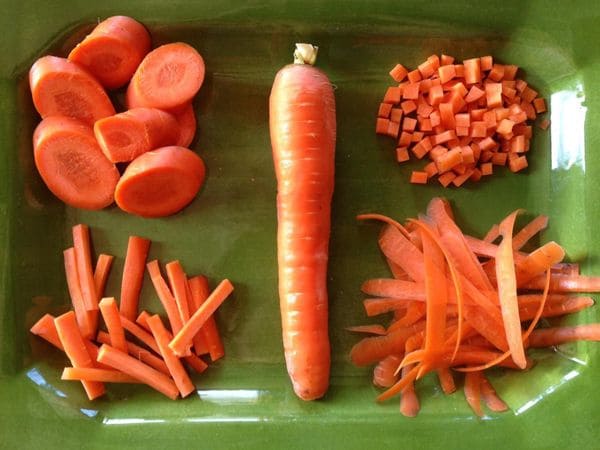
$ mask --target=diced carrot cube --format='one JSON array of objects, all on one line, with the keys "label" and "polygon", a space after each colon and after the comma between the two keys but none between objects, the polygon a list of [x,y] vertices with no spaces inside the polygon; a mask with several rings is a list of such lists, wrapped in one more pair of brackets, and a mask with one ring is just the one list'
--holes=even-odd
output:
[{"label": "diced carrot cube", "polygon": [[452,110],[454,114],[455,114],[461,111],[466,106],[466,102],[464,100],[462,95],[458,92],[454,90],[450,93],[450,95],[448,101],[452,106]]},{"label": "diced carrot cube", "polygon": [[402,110],[404,114],[408,114],[416,110],[418,108],[417,107],[416,103],[412,100],[402,101],[401,106]]},{"label": "diced carrot cube", "polygon": [[464,78],[465,74],[465,71],[464,64],[456,64],[454,65],[455,69],[455,73],[457,78]]},{"label": "diced carrot cube", "polygon": [[486,124],[486,126],[488,129],[497,127],[496,115],[494,111],[492,110],[488,110],[490,111],[486,111],[483,115],[483,120]]},{"label": "diced carrot cube", "polygon": [[448,150],[445,146],[437,145],[431,149],[429,153],[429,157],[434,161],[437,161],[438,158],[448,152]]},{"label": "diced carrot cube", "polygon": [[451,80],[456,76],[455,67],[452,65],[443,65],[438,68],[438,75],[441,82],[442,83],[446,83],[446,82]]},{"label": "diced carrot cube", "polygon": [[509,169],[514,173],[518,172],[528,167],[528,165],[527,158],[524,156],[520,156],[520,157],[509,160]]},{"label": "diced carrot cube", "polygon": [[397,148],[396,149],[396,159],[398,163],[409,161],[410,157],[407,147],[399,147]]},{"label": "diced carrot cube", "polygon": [[435,111],[430,114],[429,118],[431,122],[432,127],[436,127],[440,125],[441,121],[441,117],[440,116],[439,111]]},{"label": "diced carrot cube", "polygon": [[435,68],[434,70],[433,65],[430,61],[426,61],[424,62],[418,66],[418,69],[420,73],[422,78],[428,78],[432,76],[435,72]]},{"label": "diced carrot cube", "polygon": [[440,175],[437,180],[443,185],[441,186],[448,187],[456,177],[456,173],[450,171]]},{"label": "diced carrot cube", "polygon": [[470,180],[476,182],[480,181],[480,180],[482,176],[481,170],[478,168],[474,168],[470,178]]},{"label": "diced carrot cube", "polygon": [[502,106],[502,83],[487,83],[485,85],[486,101],[488,108],[494,108]]},{"label": "diced carrot cube", "polygon": [[546,112],[546,104],[544,98],[538,97],[533,100],[533,105],[537,114],[541,113]]},{"label": "diced carrot cube", "polygon": [[517,136],[514,136],[511,140],[510,148],[510,152],[515,153],[524,153],[525,151],[526,144],[525,143],[525,137],[521,135]]},{"label": "diced carrot cube", "polygon": [[403,121],[403,123],[402,127],[403,131],[414,131],[416,127],[417,121],[416,119],[409,117],[405,117]]},{"label": "diced carrot cube", "polygon": [[387,134],[395,139],[397,139],[400,131],[400,124],[397,122],[389,121]]},{"label": "diced carrot cube", "polygon": [[467,169],[463,174],[459,175],[452,180],[452,182],[455,187],[459,187],[463,184],[468,180],[470,179],[474,170],[472,169]]},{"label": "diced carrot cube", "polygon": [[415,69],[407,74],[408,79],[409,83],[413,83],[412,84],[419,82],[422,78],[420,73],[418,69]]},{"label": "diced carrot cube", "polygon": [[532,127],[527,125],[521,124],[513,126],[513,133],[516,135],[522,135],[529,140],[532,136]]},{"label": "diced carrot cube", "polygon": [[429,92],[429,97],[428,97],[430,105],[434,106],[439,105],[442,101],[444,97],[444,94],[443,89],[441,85],[435,85],[437,86],[432,86]]},{"label": "diced carrot cube", "polygon": [[433,137],[433,143],[436,145],[440,144],[445,143],[453,139],[456,139],[456,134],[454,130],[448,130],[441,133],[437,134]]},{"label": "diced carrot cube", "polygon": [[494,153],[491,159],[492,164],[494,165],[498,165],[502,166],[506,165],[507,157],[508,153],[498,152]]},{"label": "diced carrot cube", "polygon": [[518,70],[518,66],[514,65],[505,65],[504,68],[504,79],[507,80],[514,80],[516,76]]},{"label": "diced carrot cube", "polygon": [[474,58],[468,59],[463,61],[464,68],[464,79],[467,84],[473,84],[481,82],[481,75],[480,58]]},{"label": "diced carrot cube", "polygon": [[404,131],[402,131],[400,137],[398,141],[398,146],[401,147],[407,147],[411,144],[412,140],[412,134]]},{"label": "diced carrot cube", "polygon": [[532,89],[528,86],[522,91],[521,96],[522,100],[528,103],[531,103],[537,97],[538,93],[538,92]]},{"label": "diced carrot cube", "polygon": [[470,89],[464,100],[468,103],[470,103],[475,102],[484,97],[485,93],[483,90],[478,87],[474,85]]},{"label": "diced carrot cube", "polygon": [[470,114],[471,122],[476,121],[482,121],[484,113],[488,110],[485,109],[474,109],[470,111]]},{"label": "diced carrot cube", "polygon": [[436,162],[432,161],[430,162],[424,166],[423,170],[427,173],[429,179],[430,178],[431,178],[437,174],[438,172]]},{"label": "diced carrot cube", "polygon": [[492,137],[487,137],[478,142],[478,145],[481,150],[487,151],[492,150],[497,144]]},{"label": "diced carrot cube", "polygon": [[528,85],[524,80],[518,79],[515,82],[515,87],[517,91],[518,91],[520,95],[525,89]]},{"label": "diced carrot cube", "polygon": [[418,142],[411,150],[415,156],[419,159],[422,159],[428,152],[421,142]]},{"label": "diced carrot cube", "polygon": [[526,114],[527,118],[533,120],[536,116],[536,112],[534,106],[530,103],[526,102],[522,102],[520,106]]},{"label": "diced carrot cube", "polygon": [[503,83],[502,88],[502,95],[506,97],[507,99],[511,99],[515,97],[517,92],[516,89],[506,86]]},{"label": "diced carrot cube", "polygon": [[442,66],[447,65],[453,64],[455,59],[454,57],[443,54],[442,54],[440,59],[440,63]]},{"label": "diced carrot cube", "polygon": [[392,108],[392,104],[390,103],[380,103],[378,113],[378,117],[384,118],[388,118],[390,114]]},{"label": "diced carrot cube", "polygon": [[547,130],[548,129],[550,125],[550,121],[547,119],[543,119],[537,126],[543,130]]},{"label": "diced carrot cube", "polygon": [[470,115],[467,113],[461,113],[455,115],[455,123],[457,127],[469,127],[470,125]]},{"label": "diced carrot cube", "polygon": [[460,137],[469,136],[469,127],[456,126],[456,129],[455,127],[457,137]]},{"label": "diced carrot cube", "polygon": [[456,126],[454,116],[453,104],[449,103],[442,103],[439,105],[439,109],[441,120],[441,125],[447,129],[454,129]]},{"label": "diced carrot cube", "polygon": [[438,169],[438,173],[443,173],[448,171],[459,164],[463,163],[461,149],[460,147],[456,147],[437,157],[435,161]]},{"label": "diced carrot cube", "polygon": [[496,131],[500,134],[506,135],[512,132],[513,127],[515,124],[512,120],[508,119],[503,119],[498,125]]},{"label": "diced carrot cube", "polygon": [[485,176],[493,174],[493,166],[491,162],[485,162],[480,165],[480,170],[482,175]]},{"label": "diced carrot cube", "polygon": [[389,87],[386,92],[384,96],[383,102],[386,103],[396,104],[400,102],[402,89],[399,87]]},{"label": "diced carrot cube", "polygon": [[403,112],[401,108],[392,108],[390,115],[390,120],[394,122],[400,123],[402,118]]},{"label": "diced carrot cube", "polygon": [[411,175],[410,182],[414,184],[426,184],[428,179],[428,175],[427,172],[421,171],[413,171]]},{"label": "diced carrot cube", "polygon": [[470,146],[466,145],[465,146],[461,146],[461,151],[462,159],[465,164],[471,164],[475,163],[475,159],[473,150]]},{"label": "diced carrot cube", "polygon": [[392,78],[397,82],[400,82],[407,76],[408,72],[406,68],[401,64],[396,64],[396,65],[389,73]]},{"label": "diced carrot cube", "polygon": [[424,138],[424,133],[420,131],[414,131],[412,134],[412,142],[419,142],[423,140]]},{"label": "diced carrot cube", "polygon": [[481,62],[480,63],[482,72],[483,71],[488,71],[492,69],[493,65],[493,60],[492,56],[484,56],[480,58]]},{"label": "diced carrot cube", "polygon": [[474,121],[471,125],[471,137],[478,137],[485,138],[487,135],[487,124],[483,121]]},{"label": "diced carrot cube", "polygon": [[387,134],[390,121],[389,119],[381,118],[377,118],[376,127],[376,134]]},{"label": "diced carrot cube", "polygon": [[500,64],[493,64],[493,66],[491,70],[488,75],[488,79],[492,81],[498,82],[502,80],[504,77],[505,66]]},{"label": "diced carrot cube", "polygon": [[421,80],[420,83],[420,91],[422,94],[427,93],[428,93],[431,88],[433,85],[433,80],[430,78],[426,78],[428,79]]},{"label": "diced carrot cube", "polygon": [[434,71],[437,71],[440,65],[440,58],[435,53],[427,58],[427,61],[431,64]]},{"label": "diced carrot cube", "polygon": [[507,119],[509,116],[509,109],[507,108],[497,108],[494,110],[496,117],[496,121],[499,122],[503,120],[503,119]]},{"label": "diced carrot cube", "polygon": [[411,100],[417,100],[419,96],[419,84],[418,82],[416,83],[411,83],[405,86],[404,85],[403,93],[402,95],[404,99]]},{"label": "diced carrot cube", "polygon": [[419,130],[426,132],[428,131],[432,131],[431,119],[429,118],[418,118],[418,126]]}]

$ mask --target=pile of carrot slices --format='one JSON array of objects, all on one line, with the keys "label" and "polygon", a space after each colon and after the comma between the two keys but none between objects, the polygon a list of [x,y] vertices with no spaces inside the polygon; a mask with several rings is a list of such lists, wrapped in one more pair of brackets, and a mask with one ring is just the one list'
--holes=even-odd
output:
[{"label": "pile of carrot slices", "polygon": [[[39,173],[47,186],[54,195],[70,206],[86,209],[101,209],[115,202],[124,211],[146,217],[166,216],[179,211],[193,200],[205,180],[205,168],[202,159],[189,148],[196,133],[196,119],[192,100],[203,84],[205,69],[204,59],[194,48],[182,42],[169,43],[151,50],[151,38],[145,27],[134,19],[124,16],[113,16],[101,22],[70,53],[67,58],[45,55],[35,61],[29,72],[30,87],[34,106],[43,119],[35,131],[33,142],[35,163]],[[107,91],[126,86],[127,111],[117,113]],[[115,163],[128,164],[121,175]]]},{"label": "pile of carrot slices", "polygon": [[401,412],[407,416],[415,416],[419,410],[419,401],[414,388],[414,382],[430,372],[436,372],[443,391],[448,395],[456,390],[454,375],[458,372],[465,372],[464,390],[467,401],[477,415],[483,415],[481,399],[492,412],[508,409],[485,377],[485,370],[497,366],[515,370],[526,370],[534,363],[526,353],[529,348],[554,346],[576,340],[600,340],[600,324],[578,325],[570,327],[537,328],[542,318],[562,316],[580,311],[595,304],[591,297],[570,295],[583,292],[600,292],[600,278],[581,275],[577,264],[563,262],[565,252],[556,242],[549,242],[530,252],[521,250],[533,237],[547,226],[548,218],[539,215],[518,231],[514,230],[516,218],[520,211],[515,211],[492,228],[483,239],[465,235],[456,224],[449,204],[441,198],[434,198],[429,204],[425,215],[407,221],[406,225],[379,214],[358,215],[359,220],[379,220],[385,224],[379,237],[379,245],[394,278],[371,279],[363,283],[362,291],[371,297],[363,301],[366,314],[372,316],[392,312],[394,317],[388,326],[374,325],[350,327],[352,331],[373,334],[358,342],[351,350],[350,358],[357,367],[375,364],[373,380],[377,386],[388,388],[376,398],[382,401],[401,394]]},{"label": "pile of carrot slices", "polygon": [[[410,160],[410,153],[420,160],[427,156],[430,161],[421,170],[412,172],[410,182],[418,184],[425,184],[434,177],[446,188],[451,184],[457,187],[469,180],[476,181],[493,173],[495,166],[507,166],[513,172],[519,172],[528,166],[527,157],[533,132],[529,121],[533,121],[537,115],[546,112],[545,100],[522,79],[517,78],[518,66],[494,63],[492,56],[464,60],[462,64],[457,64],[452,56],[445,55],[433,55],[412,71],[408,71],[402,64],[398,64],[390,71],[390,75],[398,84],[388,88],[379,107],[375,133],[392,137],[396,142],[396,160],[401,163]],[[549,121],[544,119],[538,125],[545,130],[549,125]]]},{"label": "pile of carrot slices", "polygon": [[[215,311],[233,291],[232,283],[225,278],[212,292],[204,275],[188,277],[179,261],[168,262],[165,267],[167,279],[163,277],[158,260],[147,262],[151,241],[135,236],[129,238],[123,272],[119,302],[113,297],[105,296],[105,288],[114,256],[100,253],[93,266],[89,227],[81,224],[73,227],[73,246],[64,251],[65,274],[73,309],[57,317],[47,314],[41,317],[29,330],[64,352],[72,364],[64,369],[61,379],[80,381],[90,401],[105,394],[105,383],[144,383],[172,399],[187,396],[196,389],[187,370],[202,373],[208,366],[202,357],[207,354],[213,362],[224,356],[224,349],[214,316]],[[167,326],[160,316],[139,308],[139,298],[146,269],[167,315]],[[100,317],[105,326],[103,330],[100,325]]]}]

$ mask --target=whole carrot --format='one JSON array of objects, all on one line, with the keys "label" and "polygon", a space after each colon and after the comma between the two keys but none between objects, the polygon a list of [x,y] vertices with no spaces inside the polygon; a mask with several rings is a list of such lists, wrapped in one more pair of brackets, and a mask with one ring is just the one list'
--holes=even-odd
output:
[{"label": "whole carrot", "polygon": [[328,387],[330,364],[330,350],[328,332],[328,301],[326,279],[330,230],[330,206],[334,185],[334,158],[336,133],[335,102],[331,83],[325,74],[312,66],[316,58],[317,48],[309,44],[296,44],[294,63],[284,67],[277,73],[270,96],[270,131],[277,183],[279,290],[284,350],[287,368],[296,394],[305,401],[323,397]]}]

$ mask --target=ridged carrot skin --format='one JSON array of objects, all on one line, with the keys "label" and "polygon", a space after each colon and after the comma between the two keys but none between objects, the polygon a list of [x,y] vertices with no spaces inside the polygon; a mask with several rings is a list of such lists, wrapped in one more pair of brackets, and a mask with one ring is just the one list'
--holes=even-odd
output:
[{"label": "ridged carrot skin", "polygon": [[330,347],[328,333],[327,265],[330,230],[330,207],[334,184],[334,159],[336,134],[335,101],[331,83],[325,74],[312,66],[316,55],[316,48],[306,44],[298,44],[295,59],[305,60],[284,67],[276,74],[270,97],[270,131],[278,190],[277,196],[278,228],[277,240],[278,248],[279,290],[283,340],[287,368],[295,393],[305,401],[322,397],[328,389],[330,365]]}]

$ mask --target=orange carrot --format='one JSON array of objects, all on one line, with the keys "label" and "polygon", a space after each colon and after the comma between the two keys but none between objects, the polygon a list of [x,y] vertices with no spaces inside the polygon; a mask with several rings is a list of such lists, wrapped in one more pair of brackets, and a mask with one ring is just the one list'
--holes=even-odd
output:
[{"label": "orange carrot", "polygon": [[147,54],[137,68],[128,87],[128,108],[141,107],[151,107],[163,109],[171,109],[182,106],[191,100],[199,90],[204,80],[205,70],[204,60],[194,48],[182,42],[177,42],[160,46]]},{"label": "orange carrot", "polygon": [[346,327],[346,330],[351,332],[362,333],[377,335],[383,335],[387,334],[386,329],[381,325],[375,324],[370,325],[366,325],[354,326]]},{"label": "orange carrot", "polygon": [[160,354],[160,350],[153,336],[146,331],[141,327],[128,319],[122,315],[120,317],[123,328],[134,336],[150,348],[157,354]]},{"label": "orange carrot", "polygon": [[484,401],[489,409],[495,412],[502,412],[508,410],[508,407],[504,401],[499,397],[491,384],[487,378],[482,373],[480,388],[482,397]]},{"label": "orange carrot", "polygon": [[500,223],[499,230],[502,240],[498,247],[498,251],[496,259],[496,273],[500,303],[507,340],[513,361],[521,368],[525,368],[526,362],[523,345],[521,337],[521,323],[518,310],[516,276],[514,266],[512,235],[515,220],[519,211],[515,211]]},{"label": "orange carrot", "polygon": [[[580,275],[560,274],[554,274],[551,279],[550,286],[550,292],[600,292],[600,277],[593,277]],[[525,289],[543,289],[545,276],[538,276],[522,286]]]},{"label": "orange carrot", "polygon": [[175,299],[160,272],[158,261],[154,260],[147,264],[147,268],[153,285],[160,300],[167,314],[171,328],[175,334],[179,333],[183,325],[177,306]]},{"label": "orange carrot", "polygon": [[[56,330],[63,348],[73,367],[94,368],[94,362],[91,358],[77,324],[74,312],[70,311],[54,319]],[[92,400],[104,394],[105,390],[102,383],[90,381],[82,381],[83,386],[89,399]]]},{"label": "orange carrot", "polygon": [[438,368],[437,371],[438,378],[443,391],[447,395],[449,395],[456,391],[456,387],[452,373],[448,368]]},{"label": "orange carrot", "polygon": [[116,186],[115,191],[115,201],[120,208],[127,212],[145,217],[159,217],[171,215],[181,210],[193,200],[204,182],[205,168],[203,161],[197,154],[183,147],[169,146],[147,152],[139,156],[129,164]]},{"label": "orange carrot", "polygon": [[192,103],[188,103],[186,106],[182,107],[180,111],[172,112],[178,124],[179,137],[175,145],[187,148],[191,145],[195,137],[197,124],[195,111]]},{"label": "orange carrot", "polygon": [[[295,64],[287,65],[276,74],[269,99],[270,130],[275,170],[277,180],[279,293],[282,324],[282,332],[286,364],[295,392],[301,399],[310,400],[323,396],[329,385],[330,357],[326,276],[330,230],[330,209],[334,183],[334,159],[336,135],[335,101],[332,84],[324,73],[314,67],[317,48],[309,44],[296,44]],[[402,89],[406,98],[409,90],[410,84]]]},{"label": "orange carrot", "polygon": [[189,303],[187,296],[187,278],[179,261],[171,261],[173,262],[167,263],[165,267],[171,290],[175,299],[181,320],[181,323],[184,324],[188,321],[190,316]]},{"label": "orange carrot", "polygon": [[68,58],[87,70],[92,75],[104,86],[109,89],[114,89],[125,85],[130,79],[143,58],[150,50],[150,37],[144,26],[130,17],[122,16],[114,16],[106,19],[98,24],[70,53]]},{"label": "orange carrot", "polygon": [[65,203],[73,207],[92,210],[101,209],[111,204],[114,198],[114,190],[119,178],[119,173],[115,166],[104,156],[95,138],[91,128],[79,121],[65,116],[49,116],[40,123],[35,130],[33,137],[34,158],[36,167],[41,177],[48,188],[55,196]]},{"label": "orange carrot", "polygon": [[95,382],[122,383],[140,383],[139,380],[121,372],[116,370],[110,370],[97,368],[65,367],[60,378],[63,380]]},{"label": "orange carrot", "polygon": [[588,325],[581,325],[558,327],[534,330],[529,337],[529,347],[549,347],[579,340],[600,341],[600,324],[590,324]]},{"label": "orange carrot", "polygon": [[94,125],[94,134],[103,152],[109,161],[114,163],[132,161],[138,156],[151,150],[166,146],[177,144],[180,136],[178,123],[175,117],[169,113],[156,108],[133,108],[121,113],[98,120]]},{"label": "orange carrot", "polygon": [[91,338],[95,332],[95,321],[92,315],[93,313],[87,310],[84,303],[80,285],[80,280],[76,260],[74,247],[71,247],[63,252],[65,272],[66,276],[67,284],[71,301],[81,333],[84,338]]},{"label": "orange carrot", "polygon": [[389,355],[381,360],[375,367],[373,373],[373,384],[380,387],[389,387],[396,383],[398,378],[395,372],[401,361],[401,357],[397,355]]},{"label": "orange carrot", "polygon": [[106,284],[112,265],[115,256],[104,254],[99,254],[94,271],[94,282],[97,294],[101,298],[104,294]]},{"label": "orange carrot", "polygon": [[[205,325],[201,328],[201,332],[196,335],[194,339],[194,345],[197,354],[210,353],[210,357],[213,362],[223,357],[225,353],[223,345],[217,326],[214,315],[211,315],[206,321]],[[196,276],[188,280],[188,284],[189,292],[188,297],[191,301],[190,306],[190,312],[193,314],[206,300],[210,294],[208,280],[203,276]],[[207,351],[202,350],[203,346],[207,346]]]},{"label": "orange carrot", "polygon": [[183,326],[180,331],[176,333],[173,339],[169,344],[174,353],[179,356],[183,355],[195,336],[208,319],[231,293],[233,290],[233,286],[229,280],[225,279],[220,283],[201,306],[194,313],[190,318]]},{"label": "orange carrot", "polygon": [[[127,353],[133,357],[161,372],[167,375],[171,375],[164,361],[160,357],[156,356],[151,352],[129,341],[126,341],[127,347]],[[110,337],[107,332],[99,331],[96,340],[102,344],[110,344],[111,342]]]},{"label": "orange carrot", "polygon": [[136,236],[130,236],[128,242],[123,271],[120,296],[120,313],[131,321],[136,320],[140,293],[143,281],[146,261],[151,243],[151,240]]},{"label": "orange carrot", "polygon": [[99,299],[96,290],[94,279],[94,273],[92,267],[91,244],[90,240],[89,227],[83,224],[79,224],[72,227],[73,245],[83,300],[86,310],[91,311],[98,310],[98,303]]},{"label": "orange carrot", "polygon": [[48,342],[59,349],[64,351],[64,349],[57,332],[54,323],[54,317],[49,314],[45,314],[31,327],[30,332],[36,335],[41,337]]},{"label": "orange carrot", "polygon": [[44,56],[36,61],[32,66],[29,72],[29,82],[34,105],[39,114],[44,118],[51,116],[65,116],[79,120],[91,127],[98,120],[116,113],[112,103],[102,87],[95,78],[77,64],[66,59],[53,56]]},{"label": "orange carrot", "polygon": [[195,390],[195,388],[180,361],[175,355],[169,346],[169,335],[158,315],[155,315],[148,318],[147,322],[156,341],[159,347],[161,354],[182,397],[185,397]]},{"label": "orange carrot", "polygon": [[110,342],[113,347],[124,352],[127,352],[127,346],[125,336],[125,332],[121,323],[118,307],[114,298],[115,297],[107,297],[100,300],[99,307],[110,337]]},{"label": "orange carrot", "polygon": [[465,379],[464,391],[466,399],[469,405],[478,417],[483,417],[483,412],[481,408],[481,388],[482,372],[478,371],[476,372],[470,372],[466,374]]},{"label": "orange carrot", "polygon": [[519,231],[513,238],[513,250],[519,250],[536,234],[547,227],[548,221],[548,217],[544,215],[540,215],[535,218]]},{"label": "orange carrot", "polygon": [[136,359],[106,344],[103,344],[98,355],[98,361],[141,381],[145,383],[173,400],[177,398],[179,390],[171,378]]}]

